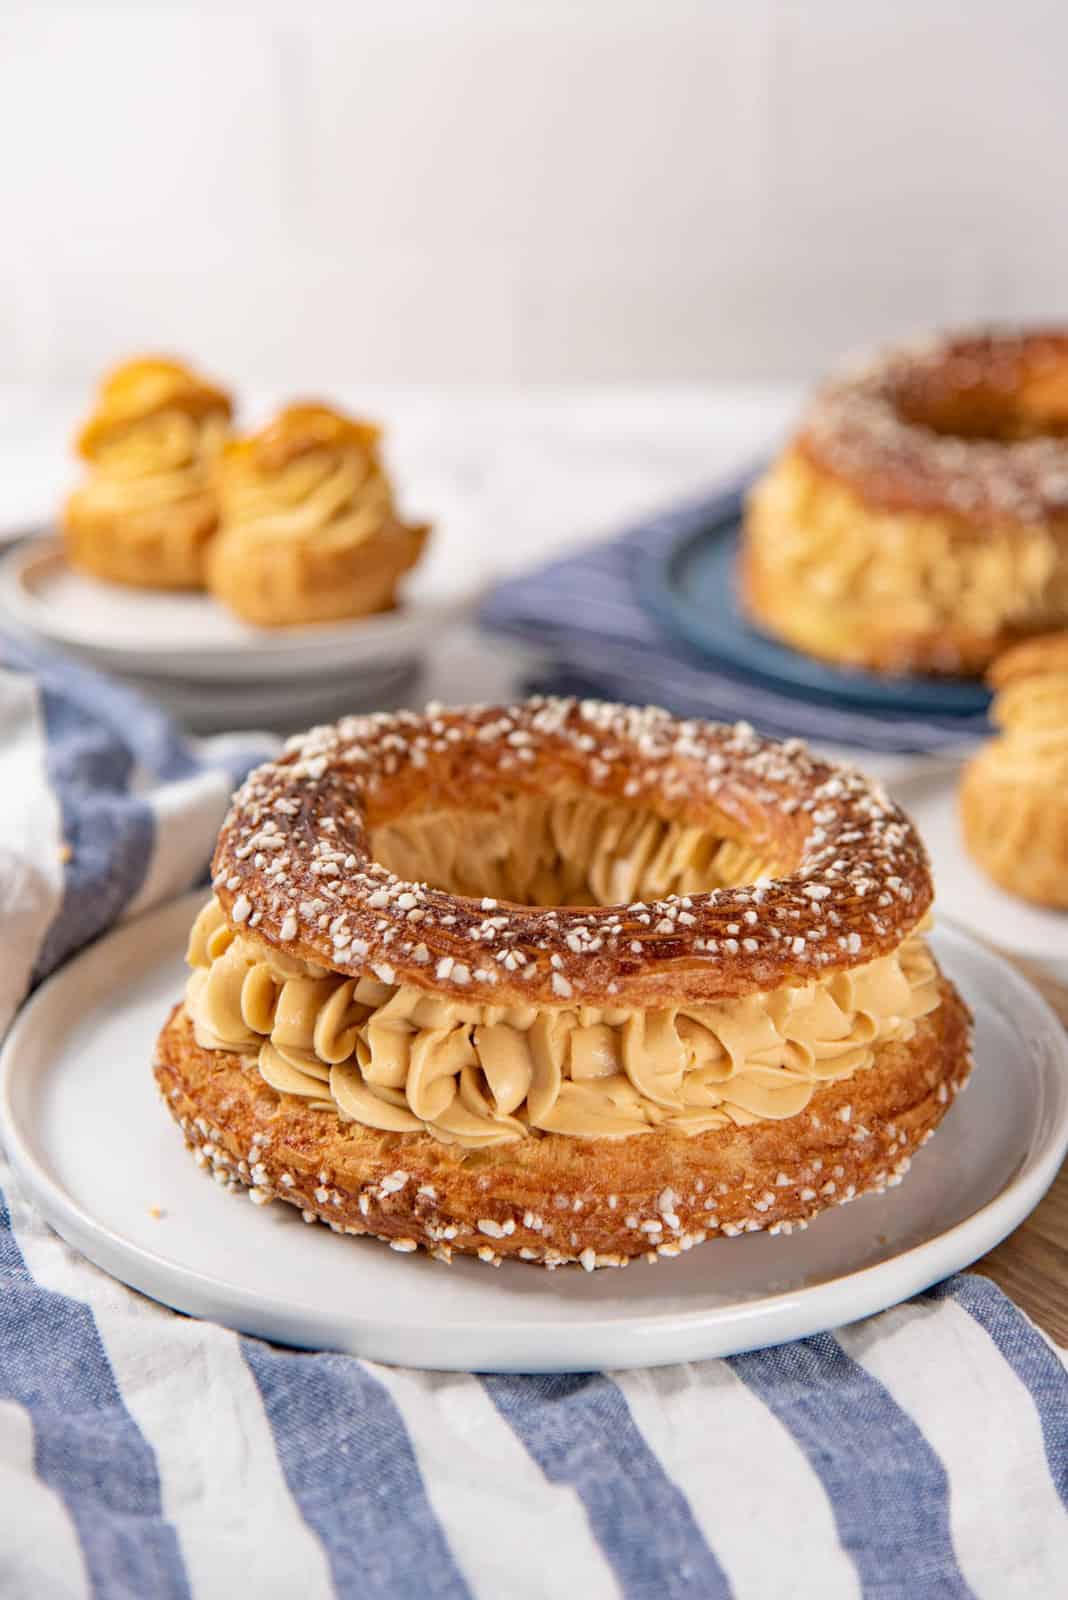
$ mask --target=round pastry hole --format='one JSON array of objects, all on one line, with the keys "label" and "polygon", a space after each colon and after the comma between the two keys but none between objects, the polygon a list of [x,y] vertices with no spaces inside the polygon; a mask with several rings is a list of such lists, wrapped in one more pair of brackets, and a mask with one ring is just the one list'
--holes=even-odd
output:
[{"label": "round pastry hole", "polygon": [[1068,355],[1059,362],[1020,359],[1011,371],[1003,372],[996,365],[988,371],[962,354],[933,369],[925,367],[901,374],[894,385],[893,404],[903,420],[942,436],[1005,443],[1037,438],[1068,438]]},{"label": "round pastry hole", "polygon": [[381,823],[372,831],[371,850],[375,859],[402,880],[427,884],[450,894],[531,906],[612,906],[737,886],[794,870],[797,862],[784,862],[782,843],[747,837],[723,818],[699,824],[576,788],[560,788],[544,793],[505,792],[497,796],[494,808],[419,810]]}]

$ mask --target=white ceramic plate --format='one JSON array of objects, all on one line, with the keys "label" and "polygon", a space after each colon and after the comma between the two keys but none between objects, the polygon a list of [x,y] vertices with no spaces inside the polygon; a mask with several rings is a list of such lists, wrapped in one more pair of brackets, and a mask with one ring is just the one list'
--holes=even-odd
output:
[{"label": "white ceramic plate", "polygon": [[1055,968],[1059,974],[1068,968],[1068,913],[1035,907],[999,889],[970,858],[964,845],[956,809],[961,762],[932,760],[887,784],[895,799],[914,820],[931,856],[939,910],[966,928],[988,936],[1005,951]]},{"label": "white ceramic plate", "polygon": [[54,643],[71,648],[105,669],[182,678],[264,683],[387,664],[409,658],[435,641],[445,627],[467,614],[476,598],[474,588],[443,590],[426,587],[422,572],[414,573],[403,605],[393,612],[343,623],[264,630],[245,624],[206,594],[142,590],[109,584],[73,571],[65,560],[59,540],[43,534],[19,545],[0,560],[0,604],[17,623]]},{"label": "white ceramic plate", "polygon": [[550,1273],[514,1262],[495,1270],[473,1259],[443,1264],[304,1224],[296,1210],[279,1202],[261,1209],[205,1180],[158,1100],[149,1065],[155,1035],[183,983],[182,949],[199,894],[134,922],[100,942],[47,983],[18,1019],[0,1059],[0,1100],[7,1150],[27,1190],[53,1228],[104,1269],[167,1305],[281,1342],[349,1351],[389,1363],[466,1370],[592,1370],[706,1358],[800,1337],[865,1316],[913,1294],[983,1254],[1023,1219],[1050,1185],[1068,1144],[1068,1042],[1057,1020],[1035,991],[1001,961],[949,928],[937,933],[934,947],[977,1013],[977,1064],[972,1084],[901,1186],[842,1208],[789,1237],[758,1234],[707,1243],[676,1259],[587,1275],[574,1267]]}]

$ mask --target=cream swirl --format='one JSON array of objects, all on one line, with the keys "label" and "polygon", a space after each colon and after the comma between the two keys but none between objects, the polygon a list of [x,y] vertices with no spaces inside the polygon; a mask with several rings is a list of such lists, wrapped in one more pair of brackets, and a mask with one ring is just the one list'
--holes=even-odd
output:
[{"label": "cream swirl", "polygon": [[201,1047],[257,1054],[259,1072],[271,1087],[370,1127],[393,1132],[427,1132],[443,1142],[476,1148],[549,1133],[585,1138],[619,1138],[668,1127],[687,1133],[798,1115],[821,1082],[847,1078],[871,1065],[878,1044],[911,1038],[917,1020],[940,1005],[938,972],[918,932],[893,953],[818,981],[729,1001],[642,1012],[621,1008],[464,1005],[415,987],[346,976],[285,956],[246,933],[234,934],[214,899],[200,912],[190,938],[186,1009]]},{"label": "cream swirl", "polygon": [[104,513],[151,511],[210,493],[210,472],[230,431],[227,417],[219,412],[194,417],[179,409],[169,409],[134,422],[101,441],[94,455],[93,472],[78,493],[84,509]]},{"label": "cream swirl", "polygon": [[229,434],[231,402],[227,393],[179,362],[156,356],[128,360],[108,374],[101,385],[93,411],[78,436],[79,453],[91,464],[90,476],[74,496],[84,514],[107,516],[149,514],[190,501],[205,501],[214,508],[210,476]]},{"label": "cream swirl", "polygon": [[379,453],[379,429],[321,404],[304,403],[286,407],[263,431],[233,443],[225,453],[218,479],[222,521],[231,543],[248,539],[302,545],[311,541],[322,555],[343,554],[380,538],[401,537],[409,532],[396,517],[391,486]]},{"label": "cream swirl", "polygon": [[612,905],[702,892],[774,876],[781,865],[774,860],[772,844],[725,837],[706,826],[668,818],[582,790],[568,789],[542,794],[516,794],[501,811],[411,811],[375,828],[371,842],[372,856],[408,882],[432,882],[454,894],[536,905]]},{"label": "cream swirl", "polygon": [[394,515],[389,484],[376,458],[366,449],[332,447],[300,455],[269,476],[230,469],[222,474],[220,491],[223,516],[229,529],[248,530],[266,539],[301,540],[313,536],[344,547],[359,545],[381,531]]}]

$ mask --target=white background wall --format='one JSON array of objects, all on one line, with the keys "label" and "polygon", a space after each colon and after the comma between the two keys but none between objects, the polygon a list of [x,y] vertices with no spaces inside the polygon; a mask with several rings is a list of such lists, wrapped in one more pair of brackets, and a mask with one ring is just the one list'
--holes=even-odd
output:
[{"label": "white background wall", "polygon": [[4,381],[70,388],[129,348],[169,346],[195,354],[226,378],[320,389],[341,382],[469,382],[806,376],[850,346],[921,326],[986,316],[1068,316],[1068,6],[1060,0],[814,0],[806,6],[744,0],[359,0],[340,6],[291,0],[236,12],[205,4],[113,7],[0,4],[0,366]]}]

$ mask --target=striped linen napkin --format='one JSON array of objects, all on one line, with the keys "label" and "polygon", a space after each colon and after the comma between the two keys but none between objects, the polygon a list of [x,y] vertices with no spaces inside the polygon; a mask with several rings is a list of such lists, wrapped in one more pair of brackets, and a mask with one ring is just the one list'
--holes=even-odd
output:
[{"label": "striped linen napkin", "polygon": [[[541,1377],[432,1374],[379,1366],[346,1356],[288,1351],[171,1312],[120,1285],[76,1255],[35,1216],[0,1159],[0,1596],[44,1600],[72,1597],[366,1597],[695,1597],[1028,1597],[1063,1595],[1068,1567],[1068,1376],[1061,1356],[991,1283],[962,1274],[908,1304],[843,1330],[765,1352],[660,1370]],[[240,741],[189,748],[150,708],[91,673],[0,646],[0,840],[2,1024],[30,985],[106,926],[199,880],[232,783],[265,750]]]},{"label": "striped linen napkin", "polygon": [[985,714],[941,717],[863,709],[788,693],[710,660],[666,628],[643,603],[641,570],[650,559],[669,551],[677,541],[733,513],[752,473],[731,485],[650,518],[615,538],[604,539],[500,583],[479,609],[481,624],[543,652],[547,662],[535,673],[531,686],[546,692],[585,695],[663,706],[677,714],[732,722],[742,718],[772,737],[798,736],[820,744],[890,752],[938,751],[963,744],[989,732]]}]

